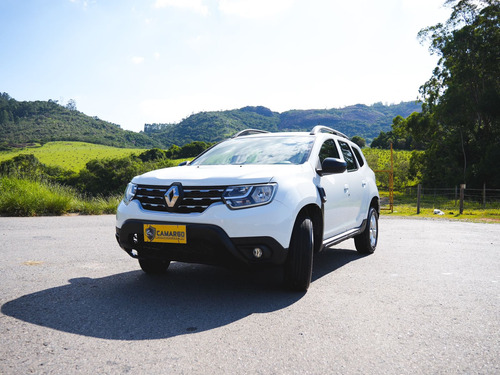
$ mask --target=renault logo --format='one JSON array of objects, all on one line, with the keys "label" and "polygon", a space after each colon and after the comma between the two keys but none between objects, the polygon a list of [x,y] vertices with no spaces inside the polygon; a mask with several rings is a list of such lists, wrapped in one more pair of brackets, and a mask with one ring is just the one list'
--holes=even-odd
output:
[{"label": "renault logo", "polygon": [[179,187],[178,185],[172,185],[167,191],[164,196],[165,198],[166,203],[169,208],[173,208],[176,204],[176,203],[180,196]]}]

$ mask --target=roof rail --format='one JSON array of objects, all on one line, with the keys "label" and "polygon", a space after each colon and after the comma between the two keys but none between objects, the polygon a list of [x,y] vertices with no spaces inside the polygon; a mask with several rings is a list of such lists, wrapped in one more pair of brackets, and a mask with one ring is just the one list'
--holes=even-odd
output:
[{"label": "roof rail", "polygon": [[241,136],[245,136],[255,134],[266,133],[270,133],[267,131],[256,129],[246,129],[239,132],[230,138],[236,138]]},{"label": "roof rail", "polygon": [[334,134],[338,136],[343,137],[347,139],[349,139],[350,138],[346,135],[338,131],[328,127],[320,125],[317,125],[311,130],[310,135],[315,135],[322,132]]}]

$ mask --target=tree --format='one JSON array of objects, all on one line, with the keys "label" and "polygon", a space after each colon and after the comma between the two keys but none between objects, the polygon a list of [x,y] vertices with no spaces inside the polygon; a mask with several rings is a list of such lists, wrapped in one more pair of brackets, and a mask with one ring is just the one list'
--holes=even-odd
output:
[{"label": "tree", "polygon": [[451,16],[446,23],[428,27],[420,31],[419,37],[422,42],[428,42],[431,54],[437,54],[440,58],[431,78],[419,89],[425,103],[422,114],[409,117],[401,130],[405,130],[417,140],[427,145],[424,180],[431,180],[444,184],[468,183],[480,187],[484,182],[491,186],[500,186],[500,166],[491,159],[498,156],[497,148],[500,143],[500,57],[500,3],[496,0],[447,0],[444,4],[452,7]]},{"label": "tree", "polygon": [[353,136],[351,139],[351,141],[358,145],[361,149],[362,148],[366,146],[366,140],[363,138],[359,136]]},{"label": "tree", "polygon": [[76,111],[77,110],[76,101],[74,99],[70,99],[67,103],[66,108],[72,111]]},{"label": "tree", "polygon": [[153,148],[142,153],[138,156],[143,162],[160,160],[165,159],[166,159],[166,152],[158,148]]}]

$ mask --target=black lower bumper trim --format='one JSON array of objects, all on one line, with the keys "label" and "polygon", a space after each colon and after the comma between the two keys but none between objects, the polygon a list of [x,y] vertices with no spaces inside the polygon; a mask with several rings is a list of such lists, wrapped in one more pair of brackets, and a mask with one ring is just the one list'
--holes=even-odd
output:
[{"label": "black lower bumper trim", "polygon": [[[230,238],[223,229],[215,225],[203,224],[186,224],[186,230],[187,244],[145,242],[143,230],[145,224],[175,225],[179,223],[159,222],[147,222],[136,220],[129,220],[124,223],[121,228],[116,228],[116,237],[119,244],[129,255],[138,258],[144,258],[206,264],[220,264],[224,265],[237,264],[257,265],[262,264],[272,264],[279,265],[285,262],[287,254],[287,249],[283,248],[276,240],[270,237],[260,237]],[[253,250],[257,247],[262,250],[262,256],[258,258],[254,257]]]}]

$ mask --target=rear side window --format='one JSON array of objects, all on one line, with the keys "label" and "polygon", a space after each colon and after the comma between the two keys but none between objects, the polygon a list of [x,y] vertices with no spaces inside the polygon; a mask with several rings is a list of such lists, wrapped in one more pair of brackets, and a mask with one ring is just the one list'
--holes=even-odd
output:
[{"label": "rear side window", "polygon": [[357,170],[357,167],[355,159],[350,147],[347,143],[340,141],[339,140],[339,144],[345,161],[347,165],[347,170],[350,171]]},{"label": "rear side window", "polygon": [[363,159],[361,151],[357,148],[356,147],[352,147],[352,149],[357,159],[359,165],[361,168],[364,164],[364,159]]}]

